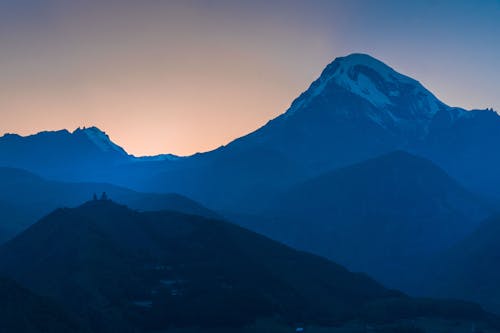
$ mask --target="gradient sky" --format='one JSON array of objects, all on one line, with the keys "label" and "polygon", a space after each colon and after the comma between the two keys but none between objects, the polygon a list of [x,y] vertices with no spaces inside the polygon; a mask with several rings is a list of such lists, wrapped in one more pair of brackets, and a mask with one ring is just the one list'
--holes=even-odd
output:
[{"label": "gradient sky", "polygon": [[258,0],[248,1],[210,0],[201,1],[179,0],[85,0],[0,0],[0,133],[11,132],[29,134],[41,131],[95,125],[106,131],[116,143],[135,155],[166,153],[186,154],[213,149],[255,129],[286,110],[294,98],[307,87],[334,58],[355,52],[368,53],[421,82],[447,104],[469,108],[500,108],[500,0],[402,1],[398,0],[302,1]]}]

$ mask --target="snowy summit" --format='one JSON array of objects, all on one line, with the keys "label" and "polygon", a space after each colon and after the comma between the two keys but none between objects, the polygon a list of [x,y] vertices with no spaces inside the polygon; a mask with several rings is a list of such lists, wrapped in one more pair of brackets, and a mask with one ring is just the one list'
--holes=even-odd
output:
[{"label": "snowy summit", "polygon": [[[291,115],[299,109],[305,108],[318,98],[329,98],[333,91],[342,90],[361,98],[371,104],[374,108],[383,110],[386,117],[396,122],[400,121],[419,120],[427,121],[433,118],[437,111],[447,106],[440,101],[429,91],[417,81],[396,71],[382,62],[368,55],[355,53],[344,57],[337,58],[328,65],[317,80],[311,84],[310,88],[293,103],[289,111]],[[375,121],[380,122],[380,117],[373,117]]]},{"label": "snowy summit", "polygon": [[74,135],[83,134],[96,146],[102,151],[105,152],[113,151],[125,154],[127,153],[119,146],[112,142],[107,134],[96,127],[92,126],[87,128],[85,127],[81,128],[77,128],[72,134]]}]

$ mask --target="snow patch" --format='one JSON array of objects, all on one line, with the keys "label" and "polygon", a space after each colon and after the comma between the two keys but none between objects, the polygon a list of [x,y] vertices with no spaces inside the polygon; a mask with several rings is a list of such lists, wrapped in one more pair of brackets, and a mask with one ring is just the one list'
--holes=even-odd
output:
[{"label": "snow patch", "polygon": [[96,145],[101,151],[105,152],[114,151],[122,153],[125,153],[121,147],[117,145],[112,142],[107,134],[96,127],[92,127],[86,128],[81,129],[79,128],[72,133],[75,134],[80,132],[86,135],[88,139]]},{"label": "snow patch", "polygon": [[370,78],[360,72],[356,81],[352,80],[348,75],[341,75],[337,77],[335,81],[342,86],[351,92],[365,99],[375,106],[378,107],[385,107],[392,104],[390,100],[383,92],[379,90]]}]

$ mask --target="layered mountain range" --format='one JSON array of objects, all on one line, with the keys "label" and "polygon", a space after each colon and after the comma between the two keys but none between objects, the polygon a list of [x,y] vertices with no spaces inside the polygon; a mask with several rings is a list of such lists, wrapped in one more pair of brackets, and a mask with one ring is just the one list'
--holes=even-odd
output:
[{"label": "layered mountain range", "polygon": [[51,179],[66,180],[107,181],[144,191],[176,192],[185,194],[214,208],[225,209],[243,208],[250,210],[267,199],[269,195],[300,181],[338,167],[344,166],[399,149],[403,149],[428,158],[442,167],[451,175],[472,189],[494,195],[500,178],[496,171],[500,165],[494,144],[500,139],[500,117],[491,110],[466,110],[448,106],[439,100],[417,81],[401,74],[376,59],[364,54],[354,54],[335,59],[309,88],[295,100],[286,112],[254,132],[213,151],[182,158],[167,154],[151,158],[135,158],[110,141],[104,133],[96,128],[79,129],[71,133],[67,131],[45,132],[27,137],[7,134],[0,139],[0,165],[28,169]]},{"label": "layered mountain range", "polygon": [[72,182],[51,181],[27,171],[19,169],[0,167],[0,209],[2,216],[2,222],[0,226],[0,243],[12,237],[29,226],[41,217],[60,207],[71,207],[79,205],[94,196],[100,197],[104,193],[109,196],[132,208],[142,210],[172,210],[204,216],[215,217],[217,214],[188,198],[174,193],[142,193],[118,186],[106,183]]},{"label": "layered mountain range", "polygon": [[405,275],[412,277],[422,260],[449,248],[474,231],[483,219],[487,218],[494,210],[475,195],[465,189],[441,169],[429,161],[402,151],[398,151],[329,172],[300,183],[276,197],[260,214],[248,217],[234,216],[234,221],[298,248],[321,254],[342,264],[355,271],[367,272],[387,285],[405,289]]},{"label": "layered mountain range", "polygon": [[[364,274],[350,272],[341,266],[319,257],[298,251],[226,222],[174,212],[137,212],[107,200],[92,200],[77,208],[56,210],[0,248],[0,272],[16,280],[42,296],[55,301],[70,312],[90,332],[176,332],[181,328],[188,332],[235,332],[290,331],[296,327],[336,327],[348,333],[366,329],[366,325],[389,332],[441,327],[464,329],[472,325],[497,332],[497,319],[473,303],[410,298],[399,292],[387,289]],[[264,327],[258,325],[257,321],[266,321]]]},{"label": "layered mountain range", "polygon": [[[220,216],[296,248],[312,252],[336,261],[352,270],[368,273],[386,285],[423,295],[466,298],[481,302],[491,310],[499,311],[495,295],[500,295],[494,263],[500,252],[494,245],[498,219],[484,220],[495,213],[500,194],[500,155],[496,146],[500,139],[500,117],[492,110],[467,110],[446,105],[416,80],[399,73],[380,61],[364,54],[352,54],[334,60],[309,87],[293,102],[287,111],[255,131],[213,151],[182,157],[168,154],[150,157],[134,157],[111,141],[103,131],[94,127],[68,131],[44,132],[25,137],[9,133],[0,138],[0,176],[3,180],[0,210],[4,217],[0,226],[0,238],[10,238],[58,206],[76,206],[94,193],[108,192],[113,199],[140,210],[170,209],[212,218]],[[428,267],[439,267],[434,276]],[[35,290],[34,281],[25,280]],[[122,316],[122,307],[115,315]],[[16,279],[26,278],[20,273]]]}]

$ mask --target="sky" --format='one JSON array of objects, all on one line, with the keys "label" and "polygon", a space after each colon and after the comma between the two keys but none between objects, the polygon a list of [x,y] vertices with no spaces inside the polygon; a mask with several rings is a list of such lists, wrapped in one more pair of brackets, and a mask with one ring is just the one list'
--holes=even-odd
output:
[{"label": "sky", "polygon": [[383,61],[400,72],[417,79],[446,104],[468,108],[491,108],[500,111],[500,0],[427,0],[411,1],[389,0],[307,0],[255,0],[251,1],[209,0],[202,1],[182,0],[0,0],[0,133],[32,134],[44,130],[96,126],[108,133],[113,141],[134,155],[151,155],[165,153],[184,155],[214,149],[254,130],[285,111],[334,58],[352,53],[367,53]]}]

